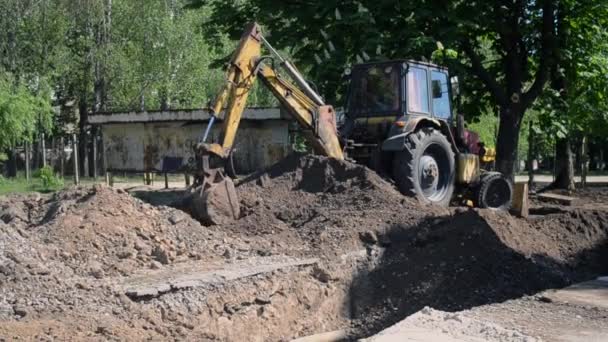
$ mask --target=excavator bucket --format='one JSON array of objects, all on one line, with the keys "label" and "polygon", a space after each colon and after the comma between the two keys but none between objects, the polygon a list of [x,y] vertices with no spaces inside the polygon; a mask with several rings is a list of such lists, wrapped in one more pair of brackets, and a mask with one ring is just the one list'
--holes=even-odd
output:
[{"label": "excavator bucket", "polygon": [[233,181],[228,177],[220,169],[206,170],[201,184],[194,191],[191,201],[191,211],[194,217],[206,223],[219,225],[228,223],[239,218],[240,214],[240,208],[238,199]]}]

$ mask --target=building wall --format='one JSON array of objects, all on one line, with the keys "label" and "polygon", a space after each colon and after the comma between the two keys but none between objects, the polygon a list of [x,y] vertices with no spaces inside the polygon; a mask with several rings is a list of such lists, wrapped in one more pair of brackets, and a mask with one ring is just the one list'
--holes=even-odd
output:
[{"label": "building wall", "polygon": [[[134,172],[153,171],[161,172],[167,168],[162,162],[167,161],[166,157],[173,158],[181,158],[185,164],[189,158],[193,157],[193,147],[199,140],[208,122],[176,121],[156,122],[145,122],[101,123],[103,147],[106,169],[110,171],[130,171]],[[288,129],[288,121],[280,119],[267,119],[263,120],[242,120],[235,143],[234,156],[235,168],[238,173],[249,173],[268,166],[287,155],[291,150]],[[221,127],[221,123],[214,126],[209,141],[218,142]]]}]

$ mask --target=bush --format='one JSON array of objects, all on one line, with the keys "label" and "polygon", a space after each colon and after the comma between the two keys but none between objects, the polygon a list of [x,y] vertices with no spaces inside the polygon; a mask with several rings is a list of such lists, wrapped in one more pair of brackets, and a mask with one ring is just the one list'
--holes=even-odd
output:
[{"label": "bush", "polygon": [[297,133],[292,136],[292,150],[296,152],[306,152],[309,150],[307,142],[303,135]]},{"label": "bush", "polygon": [[35,177],[40,179],[42,183],[43,189],[49,189],[61,186],[63,185],[63,180],[57,177],[54,173],[53,169],[49,166],[45,166],[36,172]]}]

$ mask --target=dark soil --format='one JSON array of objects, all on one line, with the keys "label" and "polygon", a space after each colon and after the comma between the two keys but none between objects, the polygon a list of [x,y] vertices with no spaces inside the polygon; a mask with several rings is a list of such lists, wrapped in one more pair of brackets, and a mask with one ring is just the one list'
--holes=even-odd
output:
[{"label": "dark soil", "polygon": [[403,196],[388,182],[366,167],[344,161],[339,161],[318,156],[302,155],[295,154],[288,157],[266,171],[255,174],[239,183],[236,189],[241,200],[243,217],[237,222],[224,228],[237,234],[255,238],[258,245],[288,253],[313,254],[329,258],[365,247],[361,239],[376,239],[376,235],[384,235],[387,229],[396,224],[401,224],[414,227],[430,216],[444,215],[448,213],[446,209],[421,205],[416,200]]},{"label": "dark soil", "polygon": [[591,210],[574,210],[531,220],[518,219],[501,212],[474,209],[466,210],[458,209],[450,216],[440,218],[414,229],[402,226],[393,227],[388,238],[392,243],[384,252],[379,261],[379,265],[368,273],[362,274],[353,281],[351,297],[356,321],[360,329],[360,336],[365,336],[383,329],[427,306],[446,311],[457,311],[486,304],[499,302],[532,294],[545,289],[563,287],[575,282],[589,279],[608,270],[608,212]]}]

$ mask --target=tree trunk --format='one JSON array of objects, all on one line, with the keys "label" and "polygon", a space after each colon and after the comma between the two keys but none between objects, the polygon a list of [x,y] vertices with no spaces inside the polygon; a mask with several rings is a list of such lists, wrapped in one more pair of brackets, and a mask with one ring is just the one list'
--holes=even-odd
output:
[{"label": "tree trunk", "polygon": [[167,88],[164,85],[160,90],[160,110],[162,111],[166,111],[170,109],[169,96]]},{"label": "tree trunk", "polygon": [[521,109],[514,105],[506,108],[504,107],[501,108],[499,128],[497,142],[497,152],[496,167],[499,172],[503,173],[506,177],[512,181],[514,181],[515,171],[515,164],[517,161],[518,144],[521,121],[523,114]]},{"label": "tree trunk", "polygon": [[85,96],[81,96],[79,103],[79,114],[80,118],[79,123],[78,153],[79,157],[78,163],[79,173],[85,177],[88,168],[86,159],[87,151],[87,144],[88,142],[86,129],[88,120],[88,108],[86,98]]},{"label": "tree trunk", "polygon": [[6,174],[8,178],[13,178],[17,176],[17,161],[16,154],[13,148],[9,148],[5,150],[8,158],[7,163],[6,162],[7,168],[6,167],[7,172]]},{"label": "tree trunk", "polygon": [[528,141],[528,153],[527,157],[528,161],[527,166],[528,164],[528,173],[529,179],[528,181],[529,189],[534,189],[534,170],[535,148],[534,142],[535,138],[533,128],[533,124],[531,120],[529,124]]},{"label": "tree trunk", "polygon": [[563,139],[559,139],[556,143],[556,175],[553,187],[558,189],[573,190],[575,189],[574,176],[574,156],[572,151],[570,139],[567,138]]}]

